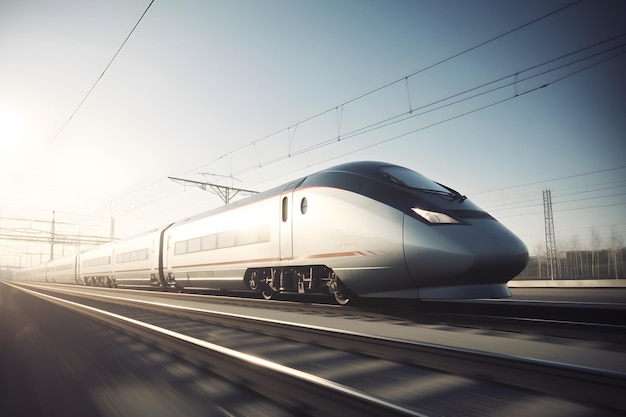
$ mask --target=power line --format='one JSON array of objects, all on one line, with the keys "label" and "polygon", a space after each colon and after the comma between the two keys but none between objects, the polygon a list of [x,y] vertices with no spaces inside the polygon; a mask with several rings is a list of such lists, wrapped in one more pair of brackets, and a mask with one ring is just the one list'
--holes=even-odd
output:
[{"label": "power line", "polygon": [[56,134],[52,139],[49,144],[50,146],[64,130],[74,116],[79,110],[103,77],[107,71],[119,54],[135,30],[154,2],[154,0],[151,0],[149,4],[142,14],[139,19],[134,26],[121,45],[115,53],[100,75],[91,87],[75,109]]},{"label": "power line", "polygon": [[207,166],[248,147],[284,132],[290,133],[291,129],[295,129],[300,125],[319,117],[332,112],[337,112],[346,105],[366,97],[401,82],[406,82],[407,79],[447,62],[479,48],[549,17],[559,13],[582,2],[584,0],[578,0],[571,3],[516,27],[462,51],[449,57],[427,66],[401,78],[369,91],[363,94],[317,114],[307,118],[284,129],[278,131],[239,147],[227,153],[204,165]]},{"label": "power line", "polygon": [[[511,200],[519,200],[514,202],[508,202],[503,200],[499,200],[481,203],[481,207],[488,209],[504,206],[507,207],[502,210],[508,210],[526,207],[533,207],[538,204],[539,199],[537,195],[533,194],[532,195],[520,196],[508,199]],[[579,195],[583,194],[588,195],[597,193],[602,191],[617,190],[623,189],[625,185],[619,186],[609,187],[579,191],[561,194],[553,193],[559,198]],[[601,195],[596,195],[592,197],[587,197],[582,199],[562,201],[556,201],[562,203],[567,202],[614,197],[626,195],[626,193],[615,193],[617,194]],[[519,207],[520,204],[532,203],[533,202],[537,203]]]},{"label": "power line", "polygon": [[[369,149],[416,133],[483,110],[533,92],[565,79],[582,71],[587,69],[623,54],[624,52],[618,54],[592,64],[561,77],[556,80],[535,87],[521,93],[515,93],[515,95],[484,105],[450,117],[386,139],[367,146],[363,146],[357,149],[359,151]],[[307,147],[297,152],[277,157],[272,160],[245,168],[231,174],[236,175],[240,175],[264,166],[270,165],[283,160],[288,159],[296,155],[305,154],[310,151],[323,147],[335,142],[335,138]],[[468,99],[463,99],[456,102],[446,104],[438,108],[429,110],[423,113],[409,116],[401,121],[411,118],[458,103]],[[393,122],[383,126],[379,126],[373,129],[350,136],[342,136],[343,140],[382,128],[397,123]],[[329,161],[354,152],[354,149],[348,152],[324,160]],[[470,98],[484,94],[480,93]]]},{"label": "power line", "polygon": [[[355,130],[351,132],[342,134],[340,139],[345,139],[385,127],[419,116],[432,112],[484,95],[533,79],[575,64],[615,50],[626,46],[626,44],[622,44],[593,54],[545,71],[520,79],[519,75],[542,67],[585,51],[626,36],[626,32],[619,35],[585,47],[538,64],[468,89],[451,95],[416,108],[410,107],[409,111],[379,121]],[[457,97],[461,97],[475,91],[479,91],[478,93],[460,99],[456,101],[450,102],[434,108],[429,108],[437,104],[444,103]],[[589,68],[584,68],[580,70],[546,84],[541,85],[542,88]],[[488,90],[481,91],[480,90],[508,79],[512,81]],[[516,91],[515,97],[528,93],[529,91],[520,94]],[[611,59],[622,54],[620,53],[605,59]],[[589,66],[591,67],[605,61],[600,61]],[[423,110],[422,112],[414,113],[419,110]],[[344,104],[340,105],[343,109]],[[335,137],[330,140],[334,141]]]},{"label": "power line", "polygon": [[[417,113],[412,109],[408,111],[370,125],[339,136],[334,136],[326,140],[299,150],[295,152],[290,152],[266,161],[259,161],[247,167],[231,173],[231,175],[241,175],[259,168],[280,162],[298,155],[303,155],[314,150],[333,144],[340,140],[343,141],[429,113],[505,88],[520,82],[529,80],[597,56],[626,46],[626,43],[606,50],[548,70],[528,77],[522,80],[517,79],[518,74],[528,70],[519,71],[506,77],[495,80],[491,82],[431,103],[420,108],[425,110],[435,104],[500,81],[514,76],[515,80],[503,86],[499,86],[490,90],[479,92],[471,96],[462,98],[449,103]],[[515,91],[515,94],[496,101],[421,127],[375,143],[368,146],[364,146],[356,149],[360,151],[377,146],[462,117],[503,103],[549,86],[626,53],[626,51],[622,51],[598,61],[573,71],[554,80],[543,82],[536,86],[522,92]],[[233,153],[237,152],[266,140],[274,135],[271,135],[239,148],[203,166],[206,167]],[[346,154],[326,159],[328,161],[346,155]],[[625,36],[626,33],[610,39],[611,40]],[[276,134],[287,131],[295,126],[293,126]],[[598,45],[595,44],[584,49],[589,49]],[[553,62],[553,59],[541,65]],[[347,153],[353,153],[354,149]],[[571,56],[567,54],[563,57]],[[539,67],[535,66],[530,69]]]},{"label": "power line", "polygon": [[626,168],[626,165],[622,166],[610,168],[571,175],[544,180],[528,183],[513,186],[490,190],[473,193],[473,195],[495,192],[524,187],[534,185],[544,184],[548,182],[558,181],[575,178],[583,176],[607,172],[624,169]]}]

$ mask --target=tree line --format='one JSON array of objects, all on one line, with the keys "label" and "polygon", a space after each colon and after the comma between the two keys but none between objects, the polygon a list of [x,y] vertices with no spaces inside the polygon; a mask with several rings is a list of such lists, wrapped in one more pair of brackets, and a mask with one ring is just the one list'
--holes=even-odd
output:
[{"label": "tree line", "polygon": [[[554,279],[570,279],[574,280],[587,279],[626,279],[626,247],[624,247],[623,240],[614,233],[609,246],[602,248],[600,238],[596,230],[592,229],[591,249],[581,249],[578,237],[574,236],[567,245],[560,245],[568,249],[561,250],[557,244],[557,258],[555,264]],[[550,279],[549,266],[545,248],[540,243],[536,248],[536,255],[530,257],[527,267],[515,279],[521,280],[536,279]]]}]

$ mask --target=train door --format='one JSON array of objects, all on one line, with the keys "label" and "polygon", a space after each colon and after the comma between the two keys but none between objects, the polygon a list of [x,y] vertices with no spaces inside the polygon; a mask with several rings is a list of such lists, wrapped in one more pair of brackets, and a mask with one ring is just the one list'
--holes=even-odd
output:
[{"label": "train door", "polygon": [[74,257],[74,279],[77,284],[84,284],[80,277],[80,256],[81,252],[78,252]]},{"label": "train door", "polygon": [[283,260],[293,259],[293,195],[295,188],[303,181],[300,180],[287,185],[281,194],[280,199],[280,234],[279,238],[280,244],[280,259]]},{"label": "train door", "polygon": [[283,192],[281,195],[281,204],[280,211],[281,215],[280,224],[280,260],[292,259],[293,255],[293,220],[292,206],[293,188],[287,192]]},{"label": "train door", "polygon": [[149,252],[149,285],[159,285],[160,281],[159,270],[160,248],[160,242],[161,236],[154,234],[152,236]]},{"label": "train door", "polygon": [[158,281],[162,287],[167,288],[175,280],[171,271],[172,262],[172,258],[174,250],[171,235],[167,230],[175,223],[173,223],[162,229],[159,238],[158,261]]}]

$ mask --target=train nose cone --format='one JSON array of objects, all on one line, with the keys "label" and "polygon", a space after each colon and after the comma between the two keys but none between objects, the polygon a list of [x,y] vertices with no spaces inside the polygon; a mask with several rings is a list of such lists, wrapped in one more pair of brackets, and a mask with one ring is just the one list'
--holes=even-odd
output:
[{"label": "train nose cone", "polygon": [[478,224],[474,225],[492,240],[495,247],[493,252],[476,254],[476,258],[475,265],[469,273],[478,280],[480,276],[484,282],[488,283],[492,282],[496,283],[507,282],[523,271],[527,264],[528,260],[528,251],[524,243],[515,235],[507,229],[500,223],[496,221],[482,221],[482,224]]},{"label": "train nose cone", "polygon": [[[464,243],[468,241],[469,236],[465,236],[461,239],[450,234],[450,229],[458,226],[454,225],[441,225],[433,226],[422,223],[406,215],[404,225],[404,246],[405,258],[409,272],[415,283],[419,287],[449,285],[451,278],[460,276],[474,265],[474,255],[472,250]],[[463,235],[466,230],[456,230]]]},{"label": "train nose cone", "polygon": [[520,239],[495,220],[479,220],[463,225],[428,225],[406,216],[404,228],[404,242],[406,263],[412,278],[419,289],[420,297],[452,298],[497,297],[510,295],[505,284],[525,268],[528,257],[527,249]]},{"label": "train nose cone", "polygon": [[488,234],[493,241],[496,248],[495,254],[491,256],[488,255],[481,257],[485,279],[492,279],[497,282],[504,280],[507,282],[515,277],[526,268],[528,261],[528,250],[523,241],[497,221],[492,221],[482,226],[484,233]]}]

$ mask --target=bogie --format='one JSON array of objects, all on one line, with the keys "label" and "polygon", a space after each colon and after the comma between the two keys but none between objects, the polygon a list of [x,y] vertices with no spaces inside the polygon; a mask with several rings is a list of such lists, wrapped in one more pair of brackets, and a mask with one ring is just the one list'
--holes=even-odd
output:
[{"label": "bogie", "polygon": [[350,294],[346,287],[341,283],[331,269],[322,265],[314,265],[310,266],[278,267],[252,269],[247,271],[245,280],[249,289],[260,292],[265,299],[270,299],[281,293],[310,294],[332,294],[340,305],[347,304],[349,300],[348,294]]}]

